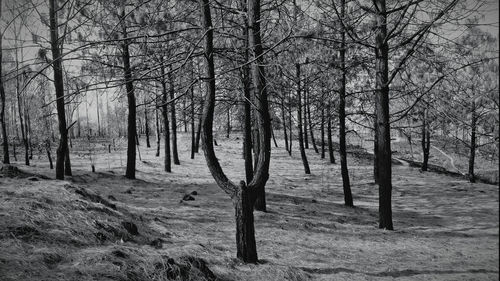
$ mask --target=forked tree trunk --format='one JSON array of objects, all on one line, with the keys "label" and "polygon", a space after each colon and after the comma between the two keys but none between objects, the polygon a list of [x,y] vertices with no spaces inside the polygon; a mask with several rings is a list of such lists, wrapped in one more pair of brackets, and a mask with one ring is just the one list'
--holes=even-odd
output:
[{"label": "forked tree trunk", "polygon": [[59,125],[58,125],[60,136],[59,146],[57,150],[56,165],[56,179],[64,180],[65,160],[68,148],[68,138],[66,121],[64,92],[63,75],[61,59],[61,54],[59,46],[59,41],[57,17],[56,11],[58,11],[57,2],[56,0],[49,0],[49,6],[50,28],[51,47],[53,63],[52,62],[54,77],[54,83],[56,95],[56,106]]},{"label": "forked tree trunk", "polygon": [[243,181],[237,186],[226,177],[215,154],[213,143],[213,122],[215,102],[215,76],[213,40],[213,30],[210,11],[209,0],[199,0],[202,13],[203,28],[205,32],[204,45],[204,56],[206,63],[205,81],[207,88],[203,113],[202,145],[209,170],[217,183],[232,199],[235,207],[237,256],[245,262],[257,263],[257,256],[253,218],[253,199],[263,190],[269,176],[270,144],[270,121],[263,69],[259,60],[262,49],[260,42],[260,28],[258,24],[260,20],[260,1],[249,0],[248,11],[249,24],[251,28],[249,49],[252,51],[254,84],[258,94],[259,120],[258,124],[261,131],[259,139],[260,144],[259,159],[254,177],[248,187]]},{"label": "forked tree trunk", "polygon": [[[345,111],[346,103],[346,71],[347,73],[345,62],[346,45],[345,30],[342,30],[342,39],[340,53],[341,66],[342,74],[339,101],[339,150],[340,156],[341,172],[343,183],[344,201],[345,205],[350,207],[354,206],[353,201],[348,170],[347,161],[346,138],[346,115]],[[341,15],[343,19],[345,15],[345,0],[341,0]]]},{"label": "forked tree trunk", "polygon": [[297,115],[298,123],[298,136],[299,146],[300,152],[305,174],[311,174],[310,169],[305,151],[303,136],[303,128],[302,119],[303,121],[302,113],[301,90],[302,92],[300,80],[301,79],[300,72],[300,65],[301,64],[297,63],[295,64],[296,68],[297,90],[297,99],[298,103],[297,108],[298,117]]},{"label": "forked tree trunk", "polygon": [[393,230],[391,194],[392,194],[392,177],[391,156],[390,133],[389,110],[388,61],[387,26],[386,0],[375,0],[375,4],[377,12],[376,17],[376,28],[375,47],[376,61],[375,59],[376,71],[375,104],[378,136],[377,141],[377,166],[379,167],[378,174],[379,196],[379,228]]}]

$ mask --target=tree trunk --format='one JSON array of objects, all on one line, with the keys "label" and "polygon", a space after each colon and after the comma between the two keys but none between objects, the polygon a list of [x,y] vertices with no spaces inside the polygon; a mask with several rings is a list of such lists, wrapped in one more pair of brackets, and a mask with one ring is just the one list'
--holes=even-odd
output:
[{"label": "tree trunk", "polygon": [[[29,156],[29,147],[27,139],[25,126],[23,116],[24,116],[23,109],[23,103],[21,98],[19,78],[19,73],[17,73],[16,78],[16,93],[18,106],[18,110],[20,125],[22,139],[24,147],[25,157],[25,165],[29,166],[30,165]],[[18,63],[19,65],[18,60],[17,51],[16,49],[16,70],[19,68]]]},{"label": "tree trunk", "polygon": [[[127,139],[127,160],[126,173],[125,177],[131,179],[135,179],[136,165],[136,138],[137,134],[136,121],[136,103],[130,63],[129,44],[130,44],[129,39],[124,39],[122,45],[122,56],[124,67],[124,75],[126,87],[128,104],[128,116]],[[123,38],[127,38],[127,29],[125,21],[125,6],[122,12],[122,26]]]},{"label": "tree trunk", "polygon": [[311,174],[307,158],[305,151],[303,136],[303,126],[302,122],[303,118],[302,116],[301,87],[300,78],[301,80],[300,71],[300,65],[301,64],[297,63],[295,64],[296,68],[297,90],[297,96],[298,104],[297,108],[298,112],[298,138],[301,157],[303,163],[304,169],[305,174]]},{"label": "tree trunk", "polygon": [[164,60],[162,56],[161,61],[161,74],[162,80],[161,78],[162,90],[162,112],[164,124],[164,130],[165,146],[164,171],[171,173],[171,165],[170,142],[170,132],[168,116],[168,94],[165,77],[165,71]]},{"label": "tree trunk", "polygon": [[282,117],[283,133],[285,144],[286,151],[289,152],[288,138],[286,126],[287,126],[286,121],[285,103],[285,99],[283,95],[280,95],[281,99],[281,109]]},{"label": "tree trunk", "polygon": [[325,129],[324,131],[325,123],[325,112],[323,104],[321,107],[321,129],[320,127],[321,133],[321,159],[324,159],[325,157]]},{"label": "tree trunk", "polygon": [[[346,136],[346,127],[345,120],[346,116],[345,112],[346,100],[346,71],[345,61],[346,45],[345,30],[342,30],[342,40],[340,52],[341,68],[342,72],[341,85],[339,99],[339,148],[341,169],[341,173],[343,182],[344,199],[346,207],[347,206],[353,207],[353,200],[350,186],[350,182],[347,163]],[[343,19],[345,15],[345,0],[341,0],[341,15]]]},{"label": "tree trunk", "polygon": [[330,103],[328,103],[327,110],[327,120],[328,118],[327,131],[328,146],[329,156],[329,160],[331,164],[335,164],[335,160],[333,148],[332,133],[332,124],[331,107]]},{"label": "tree trunk", "polygon": [[375,4],[377,12],[376,17],[376,28],[375,49],[376,59],[375,63],[376,67],[375,107],[376,111],[377,127],[378,138],[377,142],[377,165],[379,168],[378,172],[379,192],[379,228],[393,230],[391,194],[392,192],[392,181],[390,133],[389,110],[388,60],[387,25],[386,0],[375,0]]},{"label": "tree trunk", "polygon": [[150,140],[150,136],[149,123],[147,107],[146,101],[145,99],[144,112],[145,124],[145,128],[146,142],[147,148],[149,148],[151,147]]},{"label": "tree trunk", "polygon": [[[244,111],[243,134],[243,152],[245,168],[246,183],[247,185],[253,180],[253,171],[252,145],[253,147],[252,138],[252,128],[251,123],[252,117],[251,112],[251,81],[249,65],[245,64],[243,67],[242,80],[244,95],[244,100],[243,107]],[[249,35],[247,13],[247,0],[241,0],[241,8],[243,16],[243,25],[244,49],[244,56],[245,62],[249,62]]]},{"label": "tree trunk", "polygon": [[168,73],[168,77],[170,86],[169,89],[171,104],[171,112],[172,136],[172,151],[173,161],[175,165],[180,165],[179,156],[178,158],[177,139],[177,129],[176,108],[175,109],[176,102],[174,101],[175,97],[174,84],[174,80],[172,74],[172,70],[170,67],[170,71]]},{"label": "tree trunk", "polygon": [[156,134],[156,140],[157,148],[155,156],[158,157],[160,156],[160,147],[161,139],[160,126],[158,108],[158,98],[156,98],[155,101],[156,108],[155,109],[155,116]]},{"label": "tree trunk", "polygon": [[52,62],[54,77],[54,84],[56,96],[56,104],[59,126],[60,139],[57,151],[56,164],[56,179],[64,180],[65,160],[68,148],[68,140],[66,120],[64,94],[63,73],[62,69],[61,54],[59,46],[59,42],[58,27],[56,11],[58,11],[57,2],[56,0],[49,0],[49,6],[50,28],[51,47],[53,63]]},{"label": "tree trunk", "polygon": [[239,189],[238,195],[234,198],[236,225],[236,236],[237,254],[237,258],[247,262],[257,262],[257,255],[254,226],[253,203],[253,199],[251,193],[247,189],[246,185],[242,182]]},{"label": "tree trunk", "polygon": [[293,142],[292,144],[293,136],[292,117],[292,94],[290,90],[288,97],[289,97],[289,105],[288,110],[289,120],[289,148],[288,153],[289,151],[289,156],[292,156],[292,150]]},{"label": "tree trunk", "polygon": [[48,138],[46,141],[46,151],[49,163],[49,166],[51,170],[54,168],[53,165],[53,161],[51,155],[51,150],[50,141]]},{"label": "tree trunk", "polygon": [[[235,214],[237,230],[236,233],[237,257],[245,262],[249,262],[253,263],[257,262],[257,253],[256,248],[252,209],[253,205],[252,201],[254,188],[251,186],[246,186],[243,180],[238,187],[230,181],[225,175],[215,154],[213,143],[213,122],[216,90],[215,83],[215,72],[213,51],[213,30],[210,11],[209,0],[199,0],[202,14],[203,27],[205,32],[204,45],[204,56],[206,63],[205,81],[207,89],[205,97],[205,104],[203,112],[202,137],[202,144],[208,168],[217,183],[233,200],[235,208]],[[259,170],[260,179],[262,181],[263,171]],[[256,184],[256,178],[251,182]],[[258,168],[262,168],[261,164]]]},{"label": "tree trunk", "polygon": [[314,136],[314,128],[311,117],[310,100],[310,94],[308,88],[306,88],[307,95],[306,96],[306,104],[307,116],[309,127],[310,132],[311,142],[315,151],[315,153],[319,153],[318,146],[317,148],[316,142]]},{"label": "tree trunk", "polygon": [[476,126],[477,120],[476,105],[475,100],[472,101],[471,110],[472,115],[471,126],[471,130],[470,151],[469,161],[468,174],[469,182],[474,183],[476,180],[474,172],[475,155],[476,149]]},{"label": "tree trunk", "polygon": [[[8,145],[8,138],[6,122],[5,117],[5,112],[6,98],[5,91],[3,83],[3,76],[1,66],[0,68],[0,103],[1,101],[0,110],[0,121],[2,136],[3,158],[3,164],[10,164],[9,150]],[[2,49],[2,37],[0,34],[0,62],[2,62],[2,58],[3,54]],[[0,20],[2,17],[2,0],[0,0]]]},{"label": "tree trunk", "polygon": [[423,154],[422,168],[420,169],[423,171],[427,171],[428,169],[428,163],[430,148],[430,133],[428,129],[427,113],[427,109],[424,109],[422,113],[422,118],[423,122],[422,123],[422,137],[421,142]]},{"label": "tree trunk", "polygon": [[305,149],[309,149],[308,126],[307,117],[307,92],[307,79],[304,84],[304,86],[302,90],[304,94],[303,111],[303,127],[304,143]]},{"label": "tree trunk", "polygon": [[[195,113],[194,94],[194,85],[193,85],[190,90],[191,91],[190,100],[191,104],[190,105],[191,117],[190,122],[191,120],[191,152],[190,159],[194,159],[195,157],[195,149],[196,145],[195,134]],[[193,68],[191,72],[192,79],[194,79],[194,73]]]},{"label": "tree trunk", "polygon": [[72,172],[70,158],[70,152],[69,147],[66,151],[65,158],[65,164],[64,175],[67,176],[72,176]]},{"label": "tree trunk", "polygon": [[374,157],[373,170],[374,183],[377,184],[379,183],[378,176],[379,172],[378,161],[378,138],[379,140],[378,133],[378,126],[377,119],[375,116],[374,121],[374,140],[373,138],[374,145],[374,149],[373,153]]},{"label": "tree trunk", "polygon": [[227,110],[226,114],[227,116],[226,132],[226,138],[229,138],[230,137],[231,127],[230,109],[230,108],[229,104]]}]

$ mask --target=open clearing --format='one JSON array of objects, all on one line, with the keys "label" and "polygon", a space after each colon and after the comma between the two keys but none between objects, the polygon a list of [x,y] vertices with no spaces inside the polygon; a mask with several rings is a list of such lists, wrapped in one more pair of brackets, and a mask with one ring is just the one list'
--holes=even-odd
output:
[{"label": "open clearing", "polygon": [[[344,207],[339,165],[321,159],[312,149],[307,151],[313,175],[304,175],[297,149],[290,158],[283,147],[273,148],[269,181],[267,185],[268,213],[255,212],[256,236],[260,264],[247,266],[236,259],[234,213],[229,197],[217,187],[208,171],[203,155],[198,153],[195,160],[188,159],[188,136],[181,134],[180,149],[181,166],[174,166],[171,174],[163,173],[163,150],[160,158],[155,157],[155,148],[146,149],[143,140],[140,145],[142,161],[138,161],[137,181],[123,178],[125,160],[123,151],[114,151],[110,154],[103,148],[95,158],[97,173],[91,173],[88,157],[81,151],[72,150],[73,177],[60,181],[33,178],[17,171],[9,178],[4,169],[0,184],[0,280],[163,280],[167,277],[176,280],[490,280],[499,280],[499,227],[498,186],[477,183],[472,184],[462,179],[431,173],[422,173],[418,169],[403,165],[393,166],[393,210],[395,231],[378,230],[378,187],[372,182],[372,161],[349,154],[350,175],[355,208]],[[232,181],[244,179],[240,138],[218,139],[217,155]],[[29,172],[54,178],[54,173],[43,158],[34,160]],[[182,201],[183,196],[195,190],[194,201]],[[24,166],[17,163],[18,169],[27,170]]]}]

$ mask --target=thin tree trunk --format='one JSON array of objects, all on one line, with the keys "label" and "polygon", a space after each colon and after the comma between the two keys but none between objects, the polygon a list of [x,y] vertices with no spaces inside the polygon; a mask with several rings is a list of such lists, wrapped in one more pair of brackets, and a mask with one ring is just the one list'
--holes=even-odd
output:
[{"label": "thin tree trunk", "polygon": [[160,148],[161,138],[159,117],[158,108],[158,98],[155,98],[155,106],[156,104],[155,111],[155,116],[156,134],[156,140],[157,148],[155,156],[158,157],[160,156]]},{"label": "thin tree trunk", "polygon": [[388,57],[387,26],[386,0],[375,0],[375,4],[377,12],[376,17],[376,27],[375,48],[376,58],[375,62],[376,68],[375,106],[376,112],[378,140],[377,141],[377,165],[379,168],[378,172],[379,192],[379,228],[393,230],[391,197],[392,189],[391,147],[390,140],[389,103],[388,66]]},{"label": "thin tree trunk", "polygon": [[428,169],[428,163],[430,148],[430,132],[428,131],[427,110],[428,109],[424,109],[422,113],[422,121],[423,119],[422,126],[422,136],[421,143],[423,154],[422,168],[420,169],[423,171],[427,171]]},{"label": "thin tree trunk", "polygon": [[314,128],[311,117],[310,100],[310,94],[308,88],[306,88],[307,95],[306,102],[307,117],[310,131],[311,142],[315,151],[315,153],[319,153],[318,146],[317,148],[316,142],[314,136]]},{"label": "thin tree trunk", "polygon": [[292,144],[293,136],[292,117],[292,95],[290,90],[288,97],[289,97],[289,105],[288,110],[289,120],[289,134],[290,132],[289,141],[289,149],[288,151],[290,156],[292,155],[292,151],[293,143]]},{"label": "thin tree trunk", "polygon": [[96,91],[96,106],[97,120],[98,130],[98,134],[97,134],[100,138],[101,136],[101,130],[100,121],[99,104],[99,98],[98,91]]},{"label": "thin tree trunk", "polygon": [[162,89],[162,112],[164,124],[164,130],[165,146],[164,151],[165,149],[164,167],[165,171],[171,173],[171,165],[170,142],[170,132],[168,116],[168,94],[165,77],[165,71],[164,60],[162,56],[161,61],[161,73],[162,81],[161,79]]},{"label": "thin tree trunk", "polygon": [[324,159],[325,157],[325,127],[325,112],[323,104],[321,107],[321,129],[320,127],[321,133],[321,159]]},{"label": "thin tree trunk", "polygon": [[332,133],[332,125],[331,106],[329,102],[327,109],[327,120],[328,118],[327,131],[328,148],[329,156],[329,160],[331,164],[335,164],[336,161],[335,160],[333,148]]},{"label": "thin tree trunk", "polygon": [[[195,138],[195,108],[194,89],[194,85],[190,88],[191,94],[190,99],[191,105],[190,103],[191,119],[191,153],[190,158],[193,159],[195,158],[196,141]],[[191,70],[191,78],[194,79],[194,71],[192,67]]]},{"label": "thin tree trunk", "polygon": [[151,147],[150,140],[150,135],[149,124],[148,113],[147,109],[146,100],[145,101],[144,110],[145,126],[146,144],[147,148],[149,148]]},{"label": "thin tree trunk", "polygon": [[305,149],[309,149],[309,143],[308,130],[307,111],[307,93],[308,95],[307,88],[307,78],[304,83],[304,85],[303,89],[301,89],[304,95],[303,110],[303,127],[304,143]]},{"label": "thin tree trunk", "polygon": [[227,121],[226,128],[226,138],[229,138],[230,137],[231,127],[230,109],[230,108],[229,104],[228,107],[226,114],[227,115],[226,117]]},{"label": "thin tree trunk", "polygon": [[170,85],[169,89],[171,104],[171,121],[172,127],[171,125],[172,131],[172,151],[173,161],[175,165],[180,165],[179,156],[178,158],[177,139],[177,129],[176,108],[175,109],[176,102],[174,101],[175,97],[174,84],[174,80],[172,74],[172,70],[170,67],[170,71],[168,73],[169,85]]},{"label": "thin tree trunk", "polygon": [[[342,40],[340,52],[341,68],[342,72],[341,85],[339,99],[339,150],[340,156],[341,172],[343,183],[344,199],[345,205],[350,207],[354,206],[353,201],[348,170],[347,160],[346,139],[346,126],[345,121],[346,115],[345,111],[346,101],[346,69],[345,62],[346,46],[345,29],[342,32]],[[343,19],[345,15],[345,0],[341,0],[341,15]]]},{"label": "thin tree trunk", "polygon": [[57,17],[56,11],[58,11],[57,2],[56,0],[50,0],[49,3],[50,30],[51,46],[53,62],[54,83],[56,95],[56,104],[59,126],[60,139],[57,151],[56,166],[56,179],[64,180],[65,160],[68,148],[68,135],[67,130],[65,109],[64,92],[63,76],[60,50],[59,45],[59,41]]},{"label": "thin tree trunk", "polygon": [[[3,76],[1,66],[0,68],[0,103],[1,101],[0,110],[0,122],[2,134],[3,159],[3,164],[10,164],[8,137],[6,122],[5,117],[6,97],[3,82]],[[2,50],[2,35],[0,35],[0,62],[2,62],[3,53]],[[0,20],[2,17],[2,0],[0,0]]]},{"label": "thin tree trunk", "polygon": [[297,90],[297,96],[298,104],[297,109],[298,117],[298,137],[300,152],[305,174],[311,174],[310,169],[305,151],[304,142],[303,135],[304,137],[303,130],[302,132],[303,127],[302,120],[303,122],[302,111],[302,103],[301,90],[302,92],[300,80],[301,78],[300,65],[301,64],[297,63],[295,64],[296,68]]},{"label": "thin tree trunk", "polygon": [[470,182],[472,183],[476,182],[476,180],[474,172],[475,156],[476,150],[476,132],[477,120],[476,105],[475,100],[472,101],[471,110],[472,116],[471,125],[471,129],[470,150],[469,162],[468,171],[468,177]]},{"label": "thin tree trunk", "polygon": [[288,138],[286,126],[287,126],[286,121],[285,103],[285,99],[283,95],[280,95],[281,99],[281,106],[282,120],[283,132],[285,144],[285,149],[286,147],[287,153],[289,151]]}]

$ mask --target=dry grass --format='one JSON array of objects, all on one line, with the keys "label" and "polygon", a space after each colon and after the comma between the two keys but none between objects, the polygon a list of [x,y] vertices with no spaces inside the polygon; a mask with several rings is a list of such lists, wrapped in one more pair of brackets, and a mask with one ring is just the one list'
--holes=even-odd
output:
[{"label": "dry grass", "polygon": [[[188,159],[188,142],[180,142],[181,166],[174,166],[172,175],[162,171],[162,158],[154,157],[155,149],[141,148],[142,162],[138,162],[138,180],[127,180],[122,176],[124,168],[120,159],[123,151],[96,153],[95,163],[98,173],[90,173],[90,163],[83,153],[75,152],[72,161],[75,175],[67,181],[42,180],[32,181],[29,175],[0,178],[0,280],[333,280],[384,280],[397,278],[401,280],[498,280],[498,186],[471,183],[432,173],[420,173],[415,168],[394,166],[394,219],[396,231],[385,231],[377,229],[377,188],[371,180],[371,161],[362,156],[349,156],[351,180],[356,208],[344,208],[339,166],[329,164],[309,150],[312,174],[304,176],[297,150],[290,159],[282,148],[274,149],[270,178],[267,189],[269,211],[265,213],[256,212],[256,235],[260,263],[247,265],[235,259],[233,210],[229,198],[214,184],[201,154],[194,160]],[[240,142],[236,139],[220,139],[217,153],[230,178],[236,181],[243,178]],[[35,160],[30,170],[34,173],[53,176],[46,163]],[[196,190],[195,201],[181,201],[182,196]],[[137,225],[138,235],[133,230],[127,222]]]}]

